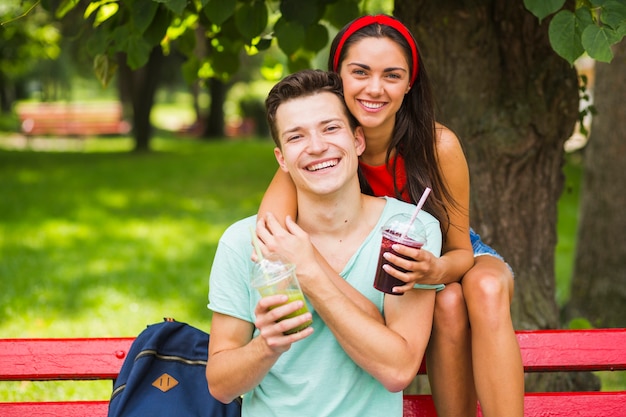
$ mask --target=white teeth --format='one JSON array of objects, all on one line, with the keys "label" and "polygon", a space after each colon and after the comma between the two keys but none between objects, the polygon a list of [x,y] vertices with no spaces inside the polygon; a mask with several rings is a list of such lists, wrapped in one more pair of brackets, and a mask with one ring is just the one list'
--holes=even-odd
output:
[{"label": "white teeth", "polygon": [[361,101],[361,102],[365,108],[366,107],[372,109],[376,109],[381,108],[384,104],[385,103],[375,102]]},{"label": "white teeth", "polygon": [[313,165],[307,167],[308,172],[309,171],[315,171],[326,168],[334,166],[337,164],[337,160],[330,160],[332,161],[328,161]]}]

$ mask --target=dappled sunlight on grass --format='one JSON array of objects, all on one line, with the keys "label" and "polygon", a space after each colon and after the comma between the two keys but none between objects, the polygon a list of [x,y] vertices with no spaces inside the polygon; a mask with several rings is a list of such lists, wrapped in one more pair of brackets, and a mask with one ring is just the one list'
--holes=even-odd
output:
[{"label": "dappled sunlight on grass", "polygon": [[3,196],[11,196],[0,202],[0,303],[4,320],[0,325],[2,337],[135,336],[148,324],[160,321],[165,315],[188,322],[206,330],[210,330],[210,315],[207,307],[208,278],[218,239],[230,223],[255,212],[265,189],[276,169],[270,142],[184,142],[179,153],[174,142],[162,141],[168,145],[168,151],[144,155],[121,153],[41,153],[0,151],[0,190]]}]

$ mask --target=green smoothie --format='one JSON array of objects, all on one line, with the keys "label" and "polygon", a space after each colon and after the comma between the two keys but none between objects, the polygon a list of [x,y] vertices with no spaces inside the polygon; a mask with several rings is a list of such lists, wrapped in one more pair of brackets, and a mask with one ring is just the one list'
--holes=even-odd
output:
[{"label": "green smoothie", "polygon": [[[277,321],[281,321],[286,319],[295,317],[308,312],[308,309],[303,295],[301,291],[295,290],[285,290],[280,293],[285,294],[288,296],[288,301],[281,305],[287,304],[291,302],[299,300],[303,302],[303,307],[299,309],[294,312],[287,315]],[[284,334],[290,334],[298,332],[306,328],[312,324],[312,320],[309,320],[301,325],[289,330]],[[274,308],[279,306],[275,306]]]}]

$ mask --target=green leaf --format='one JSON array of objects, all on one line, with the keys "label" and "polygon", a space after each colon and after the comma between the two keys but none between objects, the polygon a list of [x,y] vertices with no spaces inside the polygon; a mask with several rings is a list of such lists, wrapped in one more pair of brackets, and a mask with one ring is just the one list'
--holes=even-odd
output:
[{"label": "green leaf", "polygon": [[189,85],[193,84],[198,78],[198,73],[200,65],[198,58],[194,55],[190,55],[185,61],[182,65],[182,73],[185,80]]},{"label": "green leaf", "polygon": [[94,27],[96,27],[116,14],[119,9],[118,3],[110,3],[101,6],[98,10],[94,23]]},{"label": "green leaf", "polygon": [[358,3],[352,0],[338,0],[336,3],[328,5],[325,12],[324,17],[328,22],[336,28],[342,28],[346,24],[359,16],[360,12]]},{"label": "green leaf", "polygon": [[267,25],[268,19],[268,12],[264,0],[256,0],[250,4],[244,4],[236,11],[234,16],[235,20],[235,24],[238,30],[246,41],[248,41],[262,33]]},{"label": "green leaf", "polygon": [[215,53],[211,61],[212,67],[216,74],[220,75],[223,79],[235,73],[239,68],[240,63],[239,54],[228,51],[224,51],[226,52]]},{"label": "green leaf", "polygon": [[626,4],[622,2],[612,0],[608,1],[603,5],[601,13],[601,20],[604,24],[608,25],[612,28],[617,30],[621,26],[626,26]]},{"label": "green leaf", "polygon": [[571,64],[584,53],[584,49],[580,40],[579,21],[576,15],[570,11],[562,10],[554,16],[549,25],[549,37],[551,45],[558,55],[564,58]]},{"label": "green leaf", "polygon": [[319,8],[317,2],[313,0],[301,1],[303,0],[282,0],[280,3],[280,11],[283,17],[289,21],[296,22],[306,27],[318,21],[321,16],[320,15]]},{"label": "green leaf", "polygon": [[326,27],[318,23],[309,26],[306,32],[305,37],[304,47],[310,51],[317,52],[323,49],[327,45],[329,38],[328,31]]},{"label": "green leaf", "polygon": [[55,12],[55,17],[60,19],[62,18],[68,13],[76,7],[80,2],[80,0],[63,0],[59,6],[57,8]]},{"label": "green leaf", "polygon": [[204,13],[209,20],[218,26],[223,24],[226,20],[234,14],[236,4],[235,0],[209,0],[204,9]]},{"label": "green leaf", "polygon": [[128,40],[126,52],[127,54],[127,62],[130,68],[134,70],[145,66],[149,59],[152,48],[142,37],[138,36],[131,36]]},{"label": "green leaf", "polygon": [[590,25],[583,31],[582,38],[582,44],[590,57],[598,61],[605,62],[610,62],[613,58],[613,53],[610,46],[618,40],[617,36],[614,30],[603,27],[599,27],[595,25]]},{"label": "green leaf", "polygon": [[90,53],[92,55],[105,54],[109,43],[109,34],[102,30],[95,30],[86,40],[86,48]]},{"label": "green leaf", "polygon": [[565,0],[524,0],[524,6],[534,15],[541,21],[546,17],[556,12],[562,8],[565,3]]},{"label": "green leaf", "polygon": [[121,52],[126,52],[128,47],[128,40],[130,39],[131,33],[128,24],[115,27],[109,35],[107,40],[114,45],[114,50]]},{"label": "green leaf", "polygon": [[83,18],[86,19],[92,14],[99,9],[99,7],[103,4],[109,3],[108,2],[108,0],[106,0],[102,1],[92,2],[87,5],[83,14]]},{"label": "green leaf", "polygon": [[135,6],[130,8],[132,25],[133,32],[136,32],[140,34],[143,34],[151,24],[160,6],[156,2],[150,1],[139,1]]},{"label": "green leaf", "polygon": [[98,79],[103,87],[106,87],[114,76],[117,69],[117,63],[106,55],[99,54],[95,56],[93,66],[96,78]]},{"label": "green leaf", "polygon": [[290,55],[296,51],[304,43],[305,37],[305,32],[302,26],[296,23],[287,21],[287,20],[281,17],[276,23],[274,27],[274,31],[279,47],[286,55]]},{"label": "green leaf", "polygon": [[164,38],[170,23],[172,14],[170,11],[163,7],[159,7],[152,21],[149,26],[144,33],[144,39],[150,44],[155,45],[160,43]]},{"label": "green leaf", "polygon": [[[177,15],[181,17],[187,5],[187,0],[152,0],[152,2],[157,3],[163,3],[166,7]],[[138,3],[149,2],[144,0]]]},{"label": "green leaf", "polygon": [[[193,30],[187,30],[178,37],[177,42],[177,50],[182,53],[186,56],[193,56],[195,53],[195,49],[197,45],[197,41],[195,33]],[[203,38],[200,42],[206,42]]]}]

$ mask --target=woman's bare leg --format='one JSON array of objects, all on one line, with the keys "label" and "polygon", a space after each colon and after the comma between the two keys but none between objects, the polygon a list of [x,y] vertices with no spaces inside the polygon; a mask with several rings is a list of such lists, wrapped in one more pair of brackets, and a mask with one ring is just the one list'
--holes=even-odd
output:
[{"label": "woman's bare leg", "polygon": [[447,284],[445,289],[437,293],[432,333],[426,353],[428,376],[437,413],[439,417],[455,417],[476,416],[476,407],[477,401],[472,370],[471,343],[467,310],[463,296],[461,285],[457,283]]},{"label": "woman's bare leg", "polygon": [[511,319],[510,307],[514,286],[513,276],[504,262],[494,256],[480,256],[475,259],[475,265],[467,272],[462,281],[462,288],[468,312],[471,329],[472,358],[475,387],[484,417],[523,417],[524,375],[519,346]]}]

